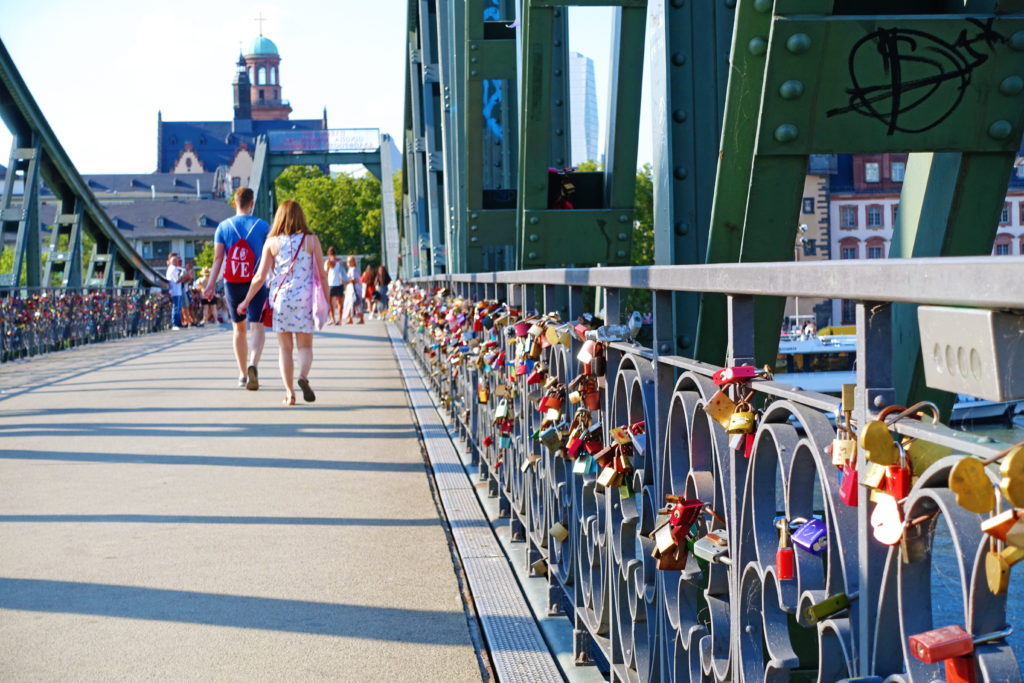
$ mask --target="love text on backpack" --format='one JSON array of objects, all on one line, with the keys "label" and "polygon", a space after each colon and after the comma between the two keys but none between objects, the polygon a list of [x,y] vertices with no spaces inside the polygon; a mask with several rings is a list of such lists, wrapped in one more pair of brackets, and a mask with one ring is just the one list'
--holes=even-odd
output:
[{"label": "love text on backpack", "polygon": [[246,283],[251,281],[255,274],[255,268],[256,256],[246,238],[252,233],[252,227],[244,239],[238,232],[236,227],[232,222],[232,227],[235,228],[236,234],[239,238],[230,248],[227,253],[224,274],[224,278],[227,282],[238,283]]}]

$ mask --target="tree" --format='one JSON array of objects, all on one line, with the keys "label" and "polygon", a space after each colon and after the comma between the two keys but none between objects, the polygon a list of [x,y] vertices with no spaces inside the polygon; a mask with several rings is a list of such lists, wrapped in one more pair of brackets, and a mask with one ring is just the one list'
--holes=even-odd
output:
[{"label": "tree", "polygon": [[653,170],[650,163],[645,163],[643,167],[638,170],[636,177],[635,216],[634,223],[631,264],[636,266],[653,265],[654,261],[654,225],[653,202]]},{"label": "tree", "polygon": [[312,230],[319,236],[324,247],[334,246],[340,254],[377,254],[379,250],[381,227],[381,193],[380,182],[370,174],[359,176],[343,173],[332,179],[324,175],[320,168],[293,166],[282,172],[275,184],[279,201],[296,200],[302,207]]},{"label": "tree", "polygon": [[200,253],[195,256],[194,263],[199,268],[207,269],[211,268],[213,263],[215,250],[213,241],[205,243]]}]

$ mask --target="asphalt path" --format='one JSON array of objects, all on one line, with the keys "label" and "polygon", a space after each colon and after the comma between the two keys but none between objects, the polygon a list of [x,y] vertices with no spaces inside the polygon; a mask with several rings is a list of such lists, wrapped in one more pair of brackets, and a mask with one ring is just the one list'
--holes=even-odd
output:
[{"label": "asphalt path", "polygon": [[316,336],[311,380],[317,402],[283,407],[275,335],[269,333],[258,392],[237,388],[229,331],[223,327],[169,332],[73,350],[0,366],[0,681],[308,681],[479,681],[481,675],[444,530],[435,505],[403,383],[382,323],[330,328]]}]

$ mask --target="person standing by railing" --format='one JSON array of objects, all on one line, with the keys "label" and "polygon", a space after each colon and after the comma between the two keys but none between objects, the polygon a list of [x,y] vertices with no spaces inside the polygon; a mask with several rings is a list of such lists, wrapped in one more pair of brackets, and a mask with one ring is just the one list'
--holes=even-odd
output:
[{"label": "person standing by railing", "polygon": [[375,296],[376,288],[376,271],[369,263],[359,279],[363,285],[365,305],[367,312],[373,317],[376,311],[376,300]]},{"label": "person standing by railing", "polygon": [[273,273],[269,300],[273,315],[273,329],[278,335],[280,372],[286,393],[283,405],[295,405],[295,396],[293,386],[294,371],[293,348],[297,350],[299,365],[298,384],[307,403],[316,400],[308,378],[313,358],[313,333],[316,329],[313,312],[314,286],[322,287],[325,302],[329,294],[325,277],[318,277],[324,258],[320,240],[309,228],[300,205],[293,200],[287,200],[280,205],[274,219],[274,223],[264,247],[259,271],[253,279],[245,299],[238,304],[236,310],[243,312],[261,289],[268,276]]},{"label": "person standing by railing", "polygon": [[[249,287],[260,264],[259,260],[270,228],[266,222],[252,215],[254,208],[254,194],[250,188],[240,187],[235,193],[233,202],[236,209],[236,215],[221,222],[215,232],[215,252],[210,277],[204,290],[204,298],[211,300],[214,295],[214,288],[224,264],[225,293],[230,317],[233,323],[233,341],[234,353],[239,371],[239,385],[251,391],[259,388],[258,367],[265,341],[265,330],[260,318],[267,293],[266,288],[256,293],[247,312],[239,314],[237,310],[239,302],[246,297]],[[247,333],[247,321],[251,326],[251,339]]]},{"label": "person standing by railing", "polygon": [[378,313],[382,315],[386,313],[389,307],[389,287],[391,283],[391,278],[383,262],[377,270],[377,277],[376,281],[377,287]]},{"label": "person standing by railing", "polygon": [[360,324],[364,322],[362,290],[359,273],[355,256],[349,255],[347,259],[347,266],[345,274],[345,281],[346,285],[342,321],[353,324],[353,315],[357,316]]},{"label": "person standing by railing", "polygon": [[167,262],[167,268],[165,276],[169,283],[168,290],[171,299],[172,307],[172,330],[180,330],[182,323],[182,298],[183,292],[182,279],[184,275],[184,271],[181,265],[181,260],[176,252],[172,252],[168,255]]},{"label": "person standing by railing", "polygon": [[344,297],[344,267],[337,257],[335,249],[332,245],[327,252],[327,259],[324,265],[329,292],[329,307],[330,317],[329,324],[340,325],[342,320],[342,308]]}]

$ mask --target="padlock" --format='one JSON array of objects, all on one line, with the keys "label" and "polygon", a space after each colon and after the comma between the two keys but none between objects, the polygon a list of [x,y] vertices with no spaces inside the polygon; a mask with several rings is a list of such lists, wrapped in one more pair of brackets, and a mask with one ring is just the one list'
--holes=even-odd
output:
[{"label": "padlock", "polygon": [[679,545],[673,533],[673,528],[667,519],[663,524],[659,525],[653,532],[652,537],[655,543],[657,553],[664,553],[675,548],[678,544]]},{"label": "padlock", "polygon": [[616,427],[609,430],[610,435],[617,444],[630,444],[631,440],[628,429],[627,427]]},{"label": "padlock", "polygon": [[971,634],[958,625],[952,625],[909,636],[908,640],[911,653],[918,659],[925,663],[932,664],[951,658],[971,654],[974,650],[974,640]]},{"label": "padlock", "polygon": [[1016,445],[1003,458],[1000,464],[1001,479],[999,485],[1004,497],[1015,507],[1024,507],[1024,445]]},{"label": "padlock", "polygon": [[695,541],[693,547],[693,552],[695,556],[710,563],[721,562],[723,558],[727,557],[728,551],[727,531],[723,530],[716,530]]},{"label": "padlock", "polygon": [[498,438],[498,449],[506,449],[510,448],[512,444],[511,437],[506,434],[501,434]]},{"label": "padlock", "polygon": [[583,343],[581,350],[577,353],[577,360],[584,365],[589,365],[596,355],[597,343],[592,340],[588,340]]},{"label": "padlock", "polygon": [[672,526],[676,529],[680,529],[687,532],[698,519],[704,508],[703,502],[698,499],[685,499],[675,496],[666,495],[666,501],[672,504],[669,520]]},{"label": "padlock", "polygon": [[992,511],[996,504],[996,497],[992,483],[985,472],[985,467],[982,461],[970,456],[964,456],[951,468],[948,480],[948,487],[955,495],[957,503],[966,510],[980,514],[986,514]]},{"label": "padlock", "polygon": [[634,450],[638,455],[643,455],[646,448],[646,441],[645,422],[641,421],[630,425],[629,430],[630,439]]},{"label": "padlock", "polygon": [[569,537],[569,530],[564,525],[559,522],[555,522],[548,531],[549,535],[559,542],[563,542]]},{"label": "padlock", "polygon": [[886,466],[875,463],[868,463],[863,480],[859,483],[868,488],[875,489],[879,489],[883,486],[887,472]]},{"label": "padlock", "polygon": [[795,575],[795,563],[794,550],[790,542],[790,532],[788,520],[782,517],[776,524],[779,532],[779,541],[775,559],[776,577],[779,580],[792,580]]},{"label": "padlock", "polygon": [[827,526],[824,521],[816,518],[812,518],[804,523],[794,531],[791,538],[793,545],[805,551],[815,555],[819,555],[826,549],[828,540],[827,533]]},{"label": "padlock", "polygon": [[756,428],[755,419],[755,415],[749,403],[742,401],[737,404],[733,413],[730,418],[727,430],[729,434],[745,434],[754,432]]},{"label": "padlock", "polygon": [[704,410],[707,415],[721,425],[724,429],[728,429],[732,416],[736,409],[736,405],[723,390],[718,390],[712,397],[705,406]]},{"label": "padlock", "polygon": [[601,396],[600,392],[595,386],[593,390],[583,395],[583,403],[587,410],[596,411],[601,408]]},{"label": "padlock", "polygon": [[735,383],[746,382],[756,377],[760,374],[758,369],[748,364],[743,366],[737,366],[721,368],[712,375],[713,382],[718,386],[722,386]]},{"label": "padlock", "polygon": [[899,455],[895,443],[886,423],[881,419],[876,419],[869,422],[862,427],[858,436],[858,444],[868,460],[879,465],[890,465],[898,463]]},{"label": "padlock", "polygon": [[901,542],[904,530],[902,513],[894,497],[882,492],[878,492],[875,506],[870,515],[870,521],[874,538],[879,542],[891,546]]},{"label": "padlock", "polygon": [[858,487],[858,473],[856,461],[856,454],[854,454],[854,458],[846,462],[843,466],[840,485],[840,498],[842,502],[848,506],[857,507],[859,502]]},{"label": "padlock", "polygon": [[911,487],[911,473],[910,469],[907,465],[906,453],[901,445],[897,447],[900,455],[900,460],[899,464],[886,466],[887,471],[885,481],[885,488],[886,492],[893,496],[897,501],[902,500],[909,495]]},{"label": "padlock", "polygon": [[[854,397],[856,385],[852,384],[844,384],[842,388],[842,409],[844,416],[841,427],[837,430],[837,434],[830,447],[832,463],[838,467],[843,468],[846,463],[856,460],[857,448],[857,441],[853,437],[850,427],[852,412],[854,408]],[[840,424],[837,416],[837,427]]]},{"label": "padlock", "polygon": [[522,473],[525,473],[529,471],[531,467],[535,466],[538,461],[539,461],[541,456],[533,454],[529,454],[524,460],[520,468]]},{"label": "padlock", "polygon": [[553,454],[560,450],[563,445],[561,436],[557,429],[553,427],[548,427],[542,431],[538,436],[539,440],[547,447],[549,451]]},{"label": "padlock", "polygon": [[827,598],[806,608],[804,612],[805,620],[810,624],[816,624],[825,619],[830,618],[850,608],[852,600],[858,598],[858,593],[854,593],[848,597],[846,593],[838,593]]},{"label": "padlock", "polygon": [[618,471],[615,467],[606,467],[602,469],[597,481],[598,484],[606,488],[612,488],[621,484],[623,477],[623,473]]},{"label": "padlock", "polygon": [[498,402],[498,404],[495,409],[494,416],[493,416],[495,420],[503,419],[507,419],[509,415],[509,406],[507,400],[503,399]]},{"label": "padlock", "polygon": [[593,462],[593,458],[587,456],[583,456],[576,459],[573,466],[573,473],[578,474],[586,474],[590,472]]},{"label": "padlock", "polygon": [[597,344],[598,352],[588,364],[588,370],[589,374],[595,377],[602,377],[606,375],[607,371],[607,360],[605,355],[600,351],[601,345]]},{"label": "padlock", "polygon": [[571,404],[576,405],[580,403],[582,399],[582,394],[578,391],[573,391],[568,395],[568,399]]},{"label": "padlock", "polygon": [[[1000,540],[1006,543],[1008,534],[1013,527],[1021,522],[1019,510],[1011,509],[997,514],[981,523],[980,527],[983,532]],[[1021,539],[1021,534],[1019,532],[1015,534],[1015,539]],[[1013,545],[1022,545],[1020,542]]]}]

